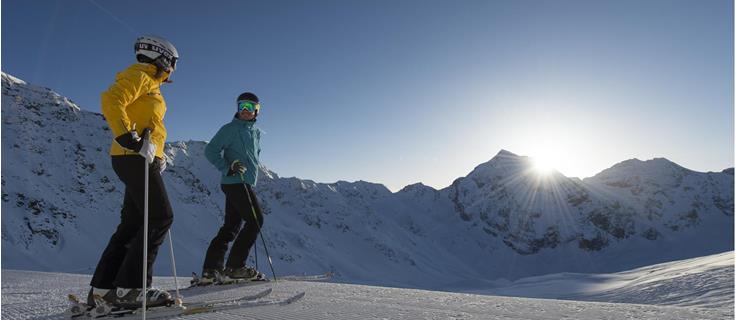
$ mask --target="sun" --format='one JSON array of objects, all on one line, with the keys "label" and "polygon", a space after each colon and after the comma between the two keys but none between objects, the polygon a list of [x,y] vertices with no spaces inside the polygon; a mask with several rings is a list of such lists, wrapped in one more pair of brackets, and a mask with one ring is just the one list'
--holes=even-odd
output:
[{"label": "sun", "polygon": [[529,174],[545,178],[555,176],[568,168],[570,157],[570,151],[576,150],[570,146],[573,140],[565,135],[560,135],[559,130],[550,130],[536,130],[534,135],[530,138],[522,152],[527,158],[526,168]]},{"label": "sun", "polygon": [[551,174],[554,170],[553,166],[550,162],[540,158],[533,158],[531,159],[532,163],[532,170],[537,174],[541,176],[547,176]]},{"label": "sun", "polygon": [[531,163],[531,167],[533,172],[540,176],[548,176],[555,172],[557,167],[558,161],[557,163],[556,158],[551,155],[547,154],[542,154],[530,157]]}]

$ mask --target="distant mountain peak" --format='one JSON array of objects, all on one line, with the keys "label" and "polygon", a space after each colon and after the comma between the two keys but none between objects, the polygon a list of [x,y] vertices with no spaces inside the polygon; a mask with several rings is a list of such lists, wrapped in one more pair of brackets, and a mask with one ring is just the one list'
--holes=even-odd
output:
[{"label": "distant mountain peak", "polygon": [[657,157],[647,160],[642,160],[635,158],[624,161],[620,163],[620,165],[633,166],[639,165],[640,166],[649,166],[647,167],[656,166],[669,166],[680,167],[679,165],[663,157]]},{"label": "distant mountain peak", "polygon": [[426,185],[421,182],[416,182],[418,183],[411,184],[406,186],[399,191],[399,193],[408,193],[417,192],[434,191],[438,191],[434,188]]},{"label": "distant mountain peak", "polygon": [[519,156],[507,150],[503,149],[501,149],[494,158],[503,157],[519,157]]},{"label": "distant mountain peak", "polygon": [[499,175],[504,176],[511,173],[523,170],[529,166],[528,157],[516,155],[516,154],[502,148],[495,156],[488,161],[477,166],[469,173],[467,177],[475,177],[479,178],[484,177],[498,176]]},{"label": "distant mountain peak", "polygon": [[22,80],[4,72],[2,72],[2,78],[3,82],[13,83],[16,84],[27,84],[26,82]]},{"label": "distant mountain peak", "polygon": [[620,162],[594,176],[593,178],[602,178],[616,176],[646,176],[659,177],[674,174],[679,174],[683,172],[690,172],[691,170],[685,168],[665,158],[659,157],[643,161],[636,158],[631,159]]}]

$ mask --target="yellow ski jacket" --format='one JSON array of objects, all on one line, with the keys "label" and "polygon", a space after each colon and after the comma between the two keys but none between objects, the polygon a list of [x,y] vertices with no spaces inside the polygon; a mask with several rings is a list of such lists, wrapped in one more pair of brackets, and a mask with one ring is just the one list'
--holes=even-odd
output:
[{"label": "yellow ski jacket", "polygon": [[167,133],[163,121],[166,110],[166,104],[160,90],[161,83],[169,76],[165,73],[161,78],[155,78],[156,68],[153,64],[136,63],[121,72],[117,73],[115,82],[106,91],[101,94],[101,106],[102,112],[112,132],[113,136],[110,155],[135,155],[136,153],[119,145],[114,138],[130,131],[135,123],[135,129],[141,137],[145,128],[151,128],[151,140],[156,146],[156,156],[162,158]]}]

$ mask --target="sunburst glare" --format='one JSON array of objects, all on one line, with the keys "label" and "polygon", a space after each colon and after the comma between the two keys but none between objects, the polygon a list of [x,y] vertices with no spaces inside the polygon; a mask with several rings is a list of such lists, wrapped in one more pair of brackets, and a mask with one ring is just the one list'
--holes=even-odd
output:
[{"label": "sunburst glare", "polygon": [[559,161],[558,158],[551,154],[545,153],[530,157],[532,171],[541,176],[549,176],[554,172],[558,170]]}]

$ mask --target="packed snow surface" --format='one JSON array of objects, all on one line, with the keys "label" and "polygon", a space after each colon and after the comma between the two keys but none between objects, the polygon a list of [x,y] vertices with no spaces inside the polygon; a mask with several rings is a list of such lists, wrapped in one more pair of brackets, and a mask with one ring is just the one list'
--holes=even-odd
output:
[{"label": "packed snow surface", "polygon": [[554,274],[525,278],[510,282],[495,281],[496,288],[468,291],[470,292],[509,296],[611,302],[720,308],[731,310],[735,307],[734,294],[735,253],[731,252],[673,262],[659,264],[611,274],[588,274],[568,273]]},{"label": "packed snow surface", "polygon": [[[183,291],[184,299],[188,301],[200,301],[205,299],[254,293],[272,285],[274,291],[269,298],[284,297],[303,290],[307,296],[291,305],[235,309],[222,312],[186,316],[181,319],[302,319],[306,320],[355,319],[578,319],[652,319],[732,319],[732,310],[720,308],[694,308],[615,303],[584,302],[492,296],[344,284],[304,282],[281,282],[242,287],[228,287]],[[85,294],[88,289],[89,276],[85,275],[3,270],[2,275],[2,318],[7,320],[28,319],[63,319],[67,293]],[[153,280],[158,286],[173,288],[173,282],[170,277],[160,278]]]}]

